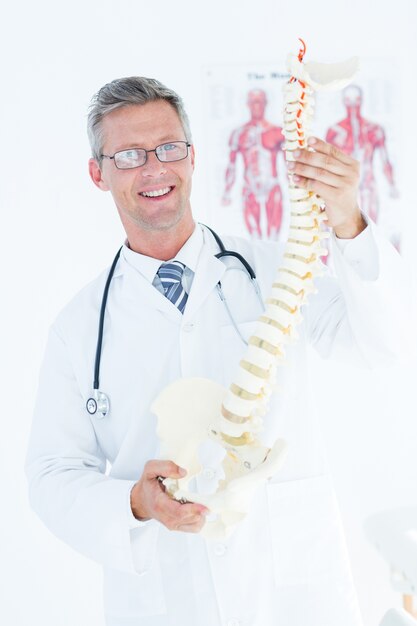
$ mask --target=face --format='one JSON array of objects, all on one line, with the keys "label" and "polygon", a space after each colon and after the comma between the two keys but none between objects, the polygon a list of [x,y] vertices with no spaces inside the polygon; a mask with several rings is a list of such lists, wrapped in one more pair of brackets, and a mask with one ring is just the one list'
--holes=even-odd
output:
[{"label": "face", "polygon": [[252,117],[256,119],[262,119],[264,115],[266,106],[266,96],[265,92],[259,90],[255,90],[248,93],[248,104]]},{"label": "face", "polygon": [[[165,231],[177,228],[183,228],[193,223],[191,212],[190,199],[192,174],[194,169],[194,151],[191,147],[187,158],[180,161],[164,163],[160,162],[154,153],[149,153],[145,165],[133,169],[119,170],[111,159],[103,159],[101,168],[94,159],[90,159],[90,175],[94,183],[102,190],[111,192],[128,236],[134,231]],[[149,151],[161,144],[173,141],[185,140],[185,135],[179,118],[174,108],[168,102],[160,100],[142,105],[131,105],[114,111],[103,118],[102,125],[104,141],[102,153],[111,156],[116,152],[131,148],[143,148]],[[157,192],[161,195],[148,196],[149,192]]]},{"label": "face", "polygon": [[354,85],[350,85],[343,90],[343,100],[345,105],[347,109],[355,112],[359,112],[361,107],[362,101],[362,91],[359,86]]}]

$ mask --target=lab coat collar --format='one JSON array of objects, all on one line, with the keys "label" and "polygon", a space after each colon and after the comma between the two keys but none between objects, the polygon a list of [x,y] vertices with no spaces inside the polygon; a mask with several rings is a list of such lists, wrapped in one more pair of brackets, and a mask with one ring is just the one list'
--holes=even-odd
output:
[{"label": "lab coat collar", "polygon": [[[143,275],[151,284],[160,266],[164,261],[138,253],[130,249],[127,241],[126,241],[121,253],[126,262]],[[174,258],[182,263],[194,272],[196,271],[197,264],[200,252],[204,242],[203,235],[200,225],[195,225],[194,231],[175,256]]]},{"label": "lab coat collar", "polygon": [[199,225],[202,233],[203,244],[201,248],[193,282],[183,316],[184,320],[189,320],[197,311],[222,277],[226,270],[225,264],[214,256],[219,251],[216,243],[211,233]]},{"label": "lab coat collar", "polygon": [[180,311],[159,291],[154,286],[147,278],[133,266],[121,255],[119,262],[120,268],[119,279],[122,279],[121,294],[122,301],[132,301],[141,308],[152,308],[160,311],[166,316],[174,321],[178,321],[182,317]]},{"label": "lab coat collar", "polygon": [[132,251],[125,245],[122,250],[117,268],[114,277],[122,276],[123,283],[122,290],[122,297],[131,300],[141,299],[141,305],[156,308],[174,320],[189,319],[199,308],[221,278],[226,270],[225,265],[214,256],[218,251],[216,243],[211,234],[198,224],[193,233],[184,245],[175,258],[187,265],[195,274],[185,310],[183,314],[153,286],[152,281],[162,261],[141,255]]}]

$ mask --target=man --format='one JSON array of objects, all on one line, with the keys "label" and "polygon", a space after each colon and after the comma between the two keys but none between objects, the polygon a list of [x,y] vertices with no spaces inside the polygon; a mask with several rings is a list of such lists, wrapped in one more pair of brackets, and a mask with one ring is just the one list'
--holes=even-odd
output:
[{"label": "man", "polygon": [[[218,246],[210,231],[193,221],[190,198],[195,152],[183,104],[176,94],[153,79],[131,78],[113,81],[98,92],[89,113],[89,134],[93,155],[89,163],[91,179],[99,189],[111,192],[127,236],[109,288],[100,367],[100,385],[111,401],[105,418],[90,405],[99,313],[108,271],[80,292],[52,325],[43,365],[27,461],[31,504],[52,532],[77,550],[104,565],[105,614],[108,625],[271,626],[280,622],[288,625],[353,626],[359,619],[331,486],[307,392],[305,350],[307,337],[324,355],[344,353],[368,363],[390,359],[398,346],[398,310],[386,301],[400,292],[396,253],[364,220],[357,205],[358,167],[354,160],[321,141],[313,140],[314,152],[300,151],[292,170],[299,185],[318,192],[326,203],[328,219],[335,232],[335,263],[340,282],[325,277],[306,310],[298,344],[288,349],[288,364],[283,366],[279,381],[285,392],[276,397],[264,422],[266,440],[280,434],[288,440],[290,452],[284,468],[257,492],[250,513],[226,542],[208,542],[199,535],[208,510],[201,505],[172,501],[158,477],[182,477],[185,471],[169,460],[158,460],[158,441],[150,406],[160,391],[179,377],[203,376],[227,385],[245,349],[215,288],[220,279],[238,327],[245,336],[261,312],[250,282],[235,259],[218,260]],[[263,295],[267,297],[280,257],[275,245],[227,238],[226,245],[242,253],[256,270]],[[206,451],[198,489],[206,489],[218,478],[215,454]]]}]

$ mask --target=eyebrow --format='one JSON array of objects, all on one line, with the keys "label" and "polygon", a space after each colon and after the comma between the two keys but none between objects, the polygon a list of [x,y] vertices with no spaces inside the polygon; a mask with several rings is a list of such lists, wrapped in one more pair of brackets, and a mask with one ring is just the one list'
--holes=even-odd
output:
[{"label": "eyebrow", "polygon": [[[165,135],[158,140],[158,142],[155,147],[171,141],[183,141],[187,142],[187,139],[185,137],[182,139],[177,138],[173,138],[173,135]],[[117,148],[115,151],[116,152],[138,148],[140,148],[145,149],[139,143],[135,142],[135,143],[128,144],[127,146]]]},{"label": "eyebrow", "polygon": [[161,143],[172,141],[187,141],[186,138],[182,139],[175,138],[174,140],[172,137],[172,135],[166,135],[160,139]]}]

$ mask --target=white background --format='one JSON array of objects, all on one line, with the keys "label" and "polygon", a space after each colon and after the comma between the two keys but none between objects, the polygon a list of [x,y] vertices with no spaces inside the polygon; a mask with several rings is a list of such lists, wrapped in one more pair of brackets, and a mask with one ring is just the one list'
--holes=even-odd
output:
[{"label": "white background", "polygon": [[[0,48],[2,87],[0,124],[1,288],[1,326],[2,436],[0,440],[1,511],[0,520],[0,621],[6,625],[97,626],[102,623],[100,568],[55,540],[29,510],[22,470],[40,362],[49,325],[60,308],[82,286],[108,264],[124,236],[111,200],[90,184],[86,168],[89,152],[85,130],[87,105],[94,91],[113,78],[137,74],[158,78],[182,94],[191,118],[197,154],[193,201],[196,216],[204,220],[208,161],[204,144],[203,67],[209,65],[271,63],[298,49],[299,35],[307,41],[310,60],[333,62],[354,55],[395,58],[402,69],[397,78],[404,94],[398,114],[405,140],[401,156],[401,188],[405,222],[404,257],[410,265],[414,260],[416,217],[415,169],[416,37],[416,6],[414,1],[381,2],[304,0],[280,2],[276,0],[238,1],[137,0],[41,1],[3,5],[0,33]],[[388,568],[363,537],[362,522],[371,512],[404,503],[416,504],[416,454],[415,367],[373,374],[325,366],[317,380],[324,429],[346,529],[354,574],[366,625],[375,626],[387,608],[400,603],[388,584]]]}]

